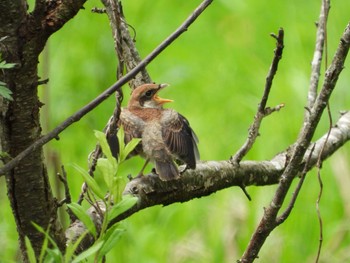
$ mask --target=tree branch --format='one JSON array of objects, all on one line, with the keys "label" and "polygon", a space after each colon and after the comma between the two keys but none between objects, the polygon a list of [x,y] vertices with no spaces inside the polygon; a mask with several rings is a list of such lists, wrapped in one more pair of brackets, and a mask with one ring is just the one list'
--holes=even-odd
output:
[{"label": "tree branch", "polygon": [[[253,261],[268,235],[281,220],[277,221],[277,215],[292,181],[299,173],[309,171],[317,162],[320,157],[323,161],[350,139],[350,113],[345,113],[339,120],[336,127],[332,129],[328,141],[325,136],[309,147],[313,134],[343,66],[347,53],[349,41],[346,31],[330,68],[323,88],[314,105],[310,110],[309,122],[305,122],[297,142],[288,150],[278,155],[273,160],[261,162],[247,161],[241,162],[239,166],[232,165],[230,161],[211,161],[199,163],[196,170],[187,170],[179,180],[166,182],[161,181],[157,176],[152,174],[134,179],[126,185],[125,192],[138,197],[138,203],[133,207],[115,219],[111,225],[145,208],[156,205],[167,205],[177,202],[182,202],[208,195],[219,190],[233,186],[239,186],[280,184],[273,201],[266,211],[263,219],[256,233],[257,239],[253,240],[248,248],[249,253],[245,254],[250,260],[241,262],[249,262]],[[272,221],[266,220],[272,218]]]},{"label": "tree branch", "polygon": [[[137,66],[140,62],[141,58],[135,46],[135,39],[131,38],[126,21],[124,16],[121,2],[117,0],[101,0],[105,7],[110,23],[115,43],[115,47],[119,62],[125,65],[127,72],[128,72]],[[144,67],[129,83],[132,88],[134,88],[143,84],[152,82],[151,78]],[[122,76],[118,76],[119,78]]]},{"label": "tree branch", "polygon": [[[172,181],[161,181],[157,175],[151,174],[136,178],[129,182],[125,189],[124,194],[131,194],[139,198],[136,205],[116,218],[110,225],[114,224],[126,218],[143,209],[157,205],[168,205],[179,202],[185,202],[197,198],[207,196],[217,191],[234,186],[239,186],[243,185],[250,186],[263,186],[267,185],[278,184],[285,170],[286,164],[289,154],[288,149],[268,161],[242,161],[239,166],[234,166],[228,161],[210,161],[198,163],[195,170],[186,170],[178,180]],[[324,160],[330,156],[346,143],[350,138],[350,112],[346,112],[342,114],[335,127],[331,130],[329,138],[321,155],[321,159]],[[315,166],[317,162],[326,139],[327,134],[315,142],[313,146],[309,147],[296,170],[299,172],[306,172],[310,170]],[[86,230],[84,226],[80,221],[76,221],[67,230],[70,240],[74,240],[82,233]],[[96,210],[90,208],[88,212],[93,217],[97,214]],[[81,231],[72,236],[74,229],[78,227]],[[88,248],[92,243],[84,243],[84,249]]]},{"label": "tree branch", "polygon": [[274,77],[278,69],[278,65],[280,60],[281,60],[284,46],[284,31],[281,27],[276,37],[275,33],[270,35],[276,39],[276,47],[274,51],[274,57],[267,76],[263,95],[258,107],[257,113],[255,115],[253,124],[250,126],[247,139],[243,145],[230,160],[234,164],[239,164],[242,159],[249,151],[252,147],[255,141],[259,134],[260,125],[261,125],[263,118],[269,115],[273,112],[282,108],[284,104],[279,105],[274,108],[266,108],[267,101],[270,93]]},{"label": "tree branch", "polygon": [[326,34],[326,28],[328,15],[330,7],[330,0],[322,1],[321,9],[320,13],[319,20],[316,24],[317,28],[316,39],[316,43],[315,50],[313,58],[311,65],[311,70],[310,85],[308,95],[308,108],[311,108],[314,104],[317,96],[317,92],[320,75],[321,65],[323,52],[325,44]]},{"label": "tree branch", "polygon": [[278,224],[276,220],[278,212],[282,205],[293,179],[300,171],[300,165],[309,145],[323,112],[327,104],[331,94],[334,89],[340,73],[343,69],[345,60],[347,56],[350,44],[350,22],[346,28],[332,62],[325,75],[325,80],[322,89],[313,106],[308,113],[310,115],[305,117],[305,120],[299,136],[296,142],[292,148],[290,160],[280,179],[279,185],[273,198],[269,206],[265,209],[263,218],[261,220],[249,244],[240,261],[245,263],[254,261],[268,236]]},{"label": "tree branch", "polygon": [[134,68],[119,80],[89,103],[76,112],[65,120],[63,122],[50,132],[42,137],[23,151],[10,161],[0,168],[0,175],[4,175],[8,171],[17,166],[21,161],[24,158],[37,149],[58,136],[61,132],[74,123],[78,121],[89,112],[95,108],[112,94],[119,89],[130,80],[147,65],[151,62],[165,49],[181,35],[188,30],[188,28],[210,4],[214,0],[204,0],[184,22],[167,38]]},{"label": "tree branch", "polygon": [[[261,186],[270,185],[279,183],[282,174],[285,169],[289,151],[287,150],[279,154],[269,161],[242,161],[239,167],[232,166],[229,161],[210,161],[198,163],[196,170],[186,170],[179,180],[168,182],[161,181],[157,176],[151,175],[133,179],[126,186],[125,193],[130,193],[139,197],[138,210],[154,205],[168,205],[177,202],[184,202],[196,198],[209,195],[217,191],[234,186],[252,186],[250,185]],[[321,155],[321,159],[324,160],[330,156],[342,146],[350,139],[350,112],[345,112],[338,121],[336,125],[331,131],[329,138]],[[315,146],[309,147],[296,169],[299,173],[305,169],[309,171],[316,165],[322,148],[325,142],[327,134],[315,142]],[[309,152],[315,147],[312,153]],[[306,163],[309,164],[304,168]]]},{"label": "tree branch", "polygon": [[[58,30],[63,26],[78,13],[80,9],[83,9],[83,6],[86,0],[66,0],[64,1],[45,1],[45,8],[43,5],[42,1],[37,1],[34,11],[34,14],[38,16],[38,17],[42,17],[41,25],[48,34],[50,35]],[[44,17],[38,12],[44,12]]]}]

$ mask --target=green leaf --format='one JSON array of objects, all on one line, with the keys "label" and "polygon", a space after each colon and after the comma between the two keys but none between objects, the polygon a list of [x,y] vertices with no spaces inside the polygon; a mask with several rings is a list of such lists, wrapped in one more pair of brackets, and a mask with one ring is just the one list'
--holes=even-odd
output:
[{"label": "green leaf", "polygon": [[103,243],[103,241],[98,241],[92,246],[88,249],[83,252],[76,257],[75,258],[72,262],[73,263],[79,263],[85,259],[86,259],[90,256],[94,254],[102,247]]},{"label": "green leaf", "polygon": [[[9,100],[12,101],[13,99],[11,95],[12,93],[12,91],[6,87],[5,87],[6,83],[1,82],[0,85],[0,96],[4,97],[4,98]],[[3,85],[4,83],[5,85]]]},{"label": "green leaf", "polygon": [[62,255],[59,249],[57,248],[53,249],[47,248],[46,251],[47,252],[44,261],[44,263],[50,263],[54,262],[55,263],[59,263],[63,262],[62,259]]},{"label": "green leaf", "polygon": [[121,236],[125,231],[124,229],[119,228],[119,224],[117,224],[113,226],[108,230],[103,238],[104,242],[102,247],[99,253],[99,259],[100,259],[108,253],[116,244],[120,238]]},{"label": "green leaf", "polygon": [[4,158],[2,159],[7,158],[11,158],[10,154],[6,152],[2,151],[0,151],[0,158]]},{"label": "green leaf", "polygon": [[95,130],[95,136],[99,142],[101,147],[104,154],[107,158],[109,160],[112,162],[114,161],[116,164],[116,161],[114,157],[113,156],[108,143],[106,137],[105,133],[104,133],[100,131]]},{"label": "green leaf", "polygon": [[119,157],[118,155],[119,159],[119,163],[122,162],[123,158],[122,160],[121,154],[124,152],[125,144],[125,135],[123,126],[120,126],[119,131],[118,129],[117,137],[119,145]]},{"label": "green leaf", "polygon": [[84,209],[79,204],[75,203],[69,203],[71,204],[67,204],[68,208],[77,216],[79,220],[83,222],[85,226],[94,237],[95,239],[97,235],[96,227],[93,221]]},{"label": "green leaf", "polygon": [[126,183],[125,178],[123,178],[119,176],[118,176],[113,180],[115,180],[115,184],[113,189],[113,200],[114,204],[115,204],[119,203],[122,199],[123,192],[125,188]]},{"label": "green leaf", "polygon": [[80,173],[83,177],[85,181],[89,187],[93,192],[95,194],[101,199],[104,199],[105,194],[104,193],[102,189],[99,186],[93,177],[91,177],[89,173],[84,170],[84,169],[77,165],[73,164],[73,166],[76,170],[80,172]]},{"label": "green leaf", "polygon": [[9,69],[14,67],[18,64],[14,63],[6,63],[6,61],[1,61],[0,64],[0,69]]},{"label": "green leaf", "polygon": [[113,165],[108,159],[104,158],[99,158],[97,161],[97,167],[101,172],[108,188],[110,192],[113,187],[114,185],[114,177],[117,168],[113,166]]},{"label": "green leaf", "polygon": [[43,242],[39,258],[39,263],[41,263],[45,261],[45,255],[48,248],[48,236],[45,232],[45,238]]},{"label": "green leaf", "polygon": [[109,222],[119,215],[126,211],[132,207],[137,203],[138,199],[137,197],[130,195],[125,195],[120,202],[116,204],[109,210],[108,215],[108,222]]},{"label": "green leaf", "polygon": [[48,226],[48,230],[45,231],[42,227],[34,222],[32,222],[32,225],[40,232],[45,236],[41,250],[41,252],[39,258],[39,262],[45,262],[42,260],[46,259],[44,257],[46,252],[48,248],[48,242],[49,240],[53,247],[53,248],[58,249],[58,247],[55,241],[50,237],[49,232],[49,227],[51,226]]},{"label": "green leaf", "polygon": [[34,250],[28,237],[26,235],[25,237],[25,241],[26,249],[28,257],[29,262],[32,263],[37,263]]},{"label": "green leaf", "polygon": [[133,138],[125,147],[121,153],[119,154],[123,157],[120,158],[121,160],[122,163],[127,157],[135,148],[140,142],[142,140],[138,138]]},{"label": "green leaf", "polygon": [[37,230],[43,234],[44,234],[45,238],[44,238],[39,257],[39,263],[43,262],[46,251],[48,247],[48,242],[49,236],[47,232],[40,226],[33,222],[32,223]]},{"label": "green leaf", "polygon": [[97,161],[97,167],[101,172],[105,181],[109,191],[113,195],[114,193],[115,183],[114,179],[118,169],[118,165],[117,160],[113,157],[109,146],[106,139],[106,135],[102,132],[98,131],[95,131],[95,136],[99,142],[100,145],[104,154],[107,158],[99,158]]}]

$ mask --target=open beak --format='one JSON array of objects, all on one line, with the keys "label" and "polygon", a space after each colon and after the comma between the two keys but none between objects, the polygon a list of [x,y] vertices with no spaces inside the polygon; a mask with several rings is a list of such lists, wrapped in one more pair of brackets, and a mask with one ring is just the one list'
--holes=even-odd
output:
[{"label": "open beak", "polygon": [[164,104],[169,102],[173,102],[173,100],[167,99],[162,98],[157,95],[159,94],[157,94],[159,91],[168,86],[170,85],[166,84],[159,84],[159,86],[157,87],[159,87],[157,92],[154,96],[153,98],[156,102],[160,104]]}]

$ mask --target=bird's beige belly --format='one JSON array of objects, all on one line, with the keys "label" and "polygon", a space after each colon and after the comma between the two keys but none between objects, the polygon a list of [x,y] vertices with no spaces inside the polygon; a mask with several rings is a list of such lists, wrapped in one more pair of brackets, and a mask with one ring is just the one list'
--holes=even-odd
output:
[{"label": "bird's beige belly", "polygon": [[146,125],[142,135],[142,143],[144,154],[151,160],[168,159],[168,152],[164,143],[161,131],[161,127],[159,123],[157,122],[151,122]]}]

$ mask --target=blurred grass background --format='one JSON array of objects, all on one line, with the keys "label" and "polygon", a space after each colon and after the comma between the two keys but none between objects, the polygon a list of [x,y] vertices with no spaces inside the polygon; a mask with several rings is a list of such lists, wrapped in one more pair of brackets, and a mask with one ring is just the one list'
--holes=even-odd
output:
[{"label": "blurred grass background", "polygon": [[[202,160],[227,160],[243,143],[256,110],[273,54],[276,42],[268,35],[283,26],[285,33],[285,50],[268,104],[272,106],[282,103],[287,104],[284,109],[265,119],[261,128],[261,135],[246,159],[257,160],[269,159],[295,141],[302,123],[309,81],[310,65],[313,55],[316,27],[321,1],[260,1],[216,0],[195,23],[189,30],[147,67],[152,79],[159,83],[170,83],[171,87],[163,91],[162,96],[176,100],[171,106],[186,116],[200,139],[199,147]],[[148,263],[233,262],[241,256],[262,215],[264,206],[268,205],[276,186],[247,188],[253,200],[248,201],[240,189],[232,188],[224,190],[207,197],[165,207],[153,207],[135,214],[123,223],[126,231],[118,245],[107,257],[107,262],[121,262],[125,263],[144,262]],[[39,87],[45,106],[42,111],[43,126],[46,133],[115,82],[116,62],[112,37],[107,16],[90,13],[92,7],[101,7],[100,1],[88,1],[82,11],[61,30],[51,38],[41,59],[41,77],[50,79],[49,85]],[[322,175],[324,189],[320,208],[324,227],[324,239],[320,262],[346,262],[350,260],[350,195],[348,189],[350,185],[349,148],[348,144],[323,164]],[[319,237],[319,228],[315,205],[319,190],[316,173],[312,171],[308,176],[292,213],[288,220],[272,233],[260,253],[257,262],[315,262]],[[61,164],[65,165],[73,198],[78,199],[82,180],[71,164],[87,167],[87,156],[95,147],[94,129],[102,130],[114,108],[114,98],[109,98],[106,102],[60,135],[60,140],[51,142],[45,147],[51,182],[56,186],[55,194],[62,197],[62,191],[55,175]],[[136,30],[136,45],[143,58],[166,37],[177,28],[199,3],[199,1],[139,1],[123,1],[125,15],[128,21]],[[17,246],[16,229],[7,199],[3,176],[0,180],[0,201],[2,205],[0,217],[0,262],[16,262]],[[328,52],[330,61],[349,18],[350,2],[346,0],[334,0],[332,4],[328,27]],[[334,121],[338,118],[340,110],[349,109],[350,62],[349,58],[330,103]],[[137,174],[144,160],[134,158],[123,165],[122,174]],[[315,139],[325,133],[329,125],[325,115],[315,135]],[[130,91],[125,87],[125,105]]]}]

